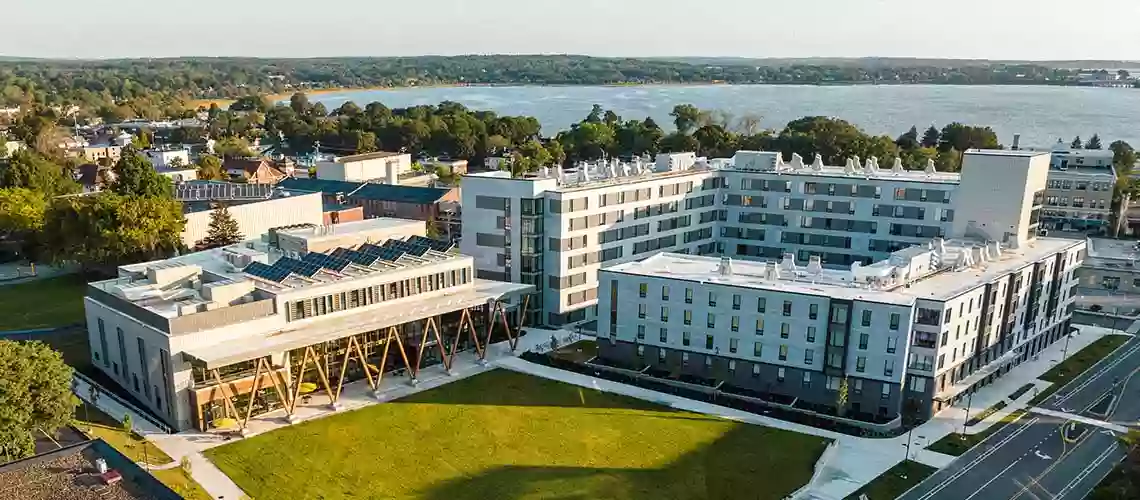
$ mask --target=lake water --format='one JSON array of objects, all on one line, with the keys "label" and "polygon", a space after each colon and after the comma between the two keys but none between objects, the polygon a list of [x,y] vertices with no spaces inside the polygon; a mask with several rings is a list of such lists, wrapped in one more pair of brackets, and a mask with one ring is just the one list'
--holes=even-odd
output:
[{"label": "lake water", "polygon": [[1022,146],[1051,146],[1059,137],[1068,142],[1076,135],[1086,138],[1098,132],[1105,146],[1120,138],[1140,147],[1140,89],[1027,86],[965,86],[931,85],[859,86],[706,85],[702,86],[644,86],[624,87],[588,86],[449,87],[339,92],[312,96],[312,101],[321,102],[331,110],[350,100],[362,106],[377,100],[392,108],[455,101],[477,110],[492,110],[500,114],[536,116],[544,126],[544,134],[553,134],[584,118],[595,102],[627,119],[651,116],[663,126],[671,126],[670,110],[677,104],[692,104],[702,109],[718,109],[737,117],[747,113],[760,116],[763,128],[782,128],[787,121],[809,115],[825,115],[847,119],[870,133],[897,136],[916,124],[920,131],[932,124],[940,126],[953,121],[993,127],[1003,144],[1010,145],[1014,134],[1022,134]]}]

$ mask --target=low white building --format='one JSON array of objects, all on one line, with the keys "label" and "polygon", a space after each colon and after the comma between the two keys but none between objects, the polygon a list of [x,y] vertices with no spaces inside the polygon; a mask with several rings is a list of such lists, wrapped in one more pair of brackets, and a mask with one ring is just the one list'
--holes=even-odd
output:
[{"label": "low white building", "polygon": [[394,185],[399,184],[399,177],[411,171],[411,155],[391,152],[376,152],[342,157],[337,157],[330,161],[318,161],[316,165],[318,179],[355,182],[380,181]]},{"label": "low white building", "polygon": [[417,378],[422,369],[449,369],[453,353],[469,351],[483,357],[483,345],[516,335],[518,296],[533,287],[475,279],[471,258],[457,254],[449,243],[414,236],[293,258],[257,241],[162,260],[119,267],[119,277],[89,284],[84,304],[93,365],[134,395],[140,403],[178,430],[244,427],[250,418],[292,419],[295,410],[309,404],[337,406],[343,385],[358,380],[376,391],[379,376]]},{"label": "low white building", "polygon": [[307,224],[318,226],[323,224],[323,205],[321,193],[294,191],[272,188],[264,199],[183,201],[186,224],[182,235],[183,243],[192,248],[207,236],[211,215],[219,204],[225,204],[229,213],[238,224],[244,239],[258,239],[274,228]]},{"label": "low white building", "polygon": [[178,167],[190,167],[191,163],[188,150],[184,149],[176,150],[151,150],[144,153],[155,169],[168,168],[174,165]]}]

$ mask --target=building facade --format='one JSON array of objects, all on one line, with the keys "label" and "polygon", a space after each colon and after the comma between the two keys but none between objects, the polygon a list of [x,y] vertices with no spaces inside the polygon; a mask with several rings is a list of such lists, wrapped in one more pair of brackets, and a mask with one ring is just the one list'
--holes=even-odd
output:
[{"label": "building facade", "polygon": [[399,179],[401,175],[411,172],[411,155],[392,152],[375,152],[335,158],[331,161],[321,161],[316,164],[317,178],[324,180],[352,182],[384,182],[388,184],[399,184]]},{"label": "building facade", "polygon": [[[952,234],[969,234],[1014,246],[1030,235],[1011,232],[1012,227],[1036,232],[1049,164],[1049,153],[1026,151],[970,151],[965,153],[962,173],[940,173],[930,165],[923,171],[906,171],[897,163],[890,168],[880,168],[877,160],[850,159],[844,167],[826,166],[818,158],[809,165],[796,155],[786,163],[778,153],[741,151],[731,160],[699,160],[692,153],[660,155],[655,163],[588,165],[516,179],[502,172],[468,175],[463,179],[463,252],[475,257],[477,270],[489,276],[538,285],[542,298],[541,322],[551,325],[583,322],[588,328],[597,317],[598,269],[643,258],[657,251],[775,260],[790,252],[801,262],[818,255],[826,266],[845,266],[885,259],[891,252]],[[1013,195],[994,191],[1008,188]]]},{"label": "building facade", "polygon": [[1052,230],[1100,232],[1108,229],[1113,219],[1112,204],[1117,177],[1113,164],[1114,153],[1109,150],[1071,150],[1062,145],[1051,152],[1051,161],[1046,192],[1046,207],[1043,213],[1043,227]]},{"label": "building facade", "polygon": [[[816,412],[880,423],[897,422],[902,415],[923,420],[1001,375],[1068,333],[1076,282],[1075,271],[1083,255],[1084,241],[1055,239],[1031,240],[1018,249],[1003,249],[995,242],[940,239],[892,253],[888,259],[866,266],[855,263],[847,270],[824,269],[816,256],[804,267],[789,253],[777,264],[678,254],[659,254],[647,259],[603,269],[600,274],[599,356],[606,364],[709,381],[711,385]],[[847,394],[844,403],[838,398],[843,385]]]},{"label": "building facade", "polygon": [[319,226],[325,221],[321,193],[285,190],[277,188],[271,191],[265,199],[257,200],[183,202],[184,214],[186,221],[182,234],[183,243],[191,249],[209,234],[209,226],[215,207],[225,204],[228,212],[237,223],[244,239],[258,239],[274,228],[304,224]]}]

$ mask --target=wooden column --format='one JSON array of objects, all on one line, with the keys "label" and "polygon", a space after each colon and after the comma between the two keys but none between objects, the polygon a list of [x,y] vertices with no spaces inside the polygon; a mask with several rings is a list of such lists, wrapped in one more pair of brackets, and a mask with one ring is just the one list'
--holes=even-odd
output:
[{"label": "wooden column", "polygon": [[255,368],[254,376],[249,396],[246,412],[241,421],[240,428],[243,429],[246,427],[247,423],[251,416],[255,397],[259,388],[261,370],[264,362],[264,358],[258,358]]},{"label": "wooden column", "polygon": [[469,308],[464,308],[459,323],[459,329],[453,342],[451,351],[453,358],[457,351],[459,341],[464,329],[466,329],[472,340],[475,345],[475,349],[479,359],[483,359],[483,348],[480,344],[476,329],[471,318],[470,312]]},{"label": "wooden column", "polygon": [[225,385],[222,381],[219,373],[217,369],[212,369],[211,372],[216,382],[218,390],[221,393],[224,407],[231,411],[234,418],[239,417],[239,413],[236,409],[226,392]]},{"label": "wooden column", "polygon": [[423,354],[429,330],[432,331],[437,342],[437,346],[446,369],[450,370],[451,364],[450,359],[443,346],[443,342],[441,337],[434,317],[429,317],[425,322],[423,334],[421,340],[417,361],[413,374],[417,375],[421,366]]}]

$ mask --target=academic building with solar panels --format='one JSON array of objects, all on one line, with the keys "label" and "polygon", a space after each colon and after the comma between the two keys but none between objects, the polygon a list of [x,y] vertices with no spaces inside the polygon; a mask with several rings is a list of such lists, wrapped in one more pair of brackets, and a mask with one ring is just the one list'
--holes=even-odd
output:
[{"label": "academic building with solar panels", "polygon": [[395,377],[414,382],[424,370],[449,370],[455,356],[484,357],[488,345],[506,340],[513,348],[534,286],[477,279],[471,257],[459,254],[452,244],[424,237],[424,222],[395,219],[371,219],[354,223],[278,230],[257,241],[175,257],[167,260],[120,266],[118,278],[88,284],[85,305],[93,363],[178,430],[244,427],[251,418],[290,418],[300,404],[336,405],[346,383],[366,384],[373,390]]}]

